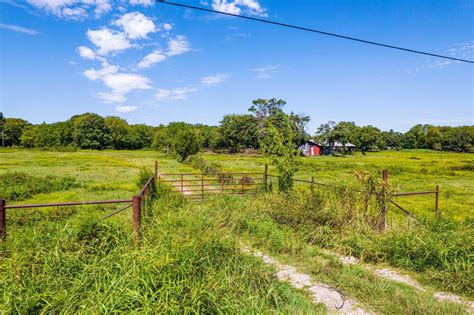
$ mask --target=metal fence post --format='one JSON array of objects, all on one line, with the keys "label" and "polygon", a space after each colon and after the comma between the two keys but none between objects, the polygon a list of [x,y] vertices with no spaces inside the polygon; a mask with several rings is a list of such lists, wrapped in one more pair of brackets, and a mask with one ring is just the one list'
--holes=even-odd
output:
[{"label": "metal fence post", "polygon": [[388,207],[386,198],[385,194],[387,193],[388,177],[389,177],[387,168],[386,170],[385,168],[382,173],[383,177],[383,188],[382,186],[383,191],[382,193],[383,197],[381,198],[383,198],[382,203],[383,201],[381,212],[380,224],[380,228],[381,230],[385,230],[387,222],[387,209]]},{"label": "metal fence post", "polygon": [[220,174],[221,187],[221,191],[223,194],[224,190],[224,174]]},{"label": "metal fence post", "polygon": [[132,199],[133,219],[133,228],[134,234],[137,239],[140,239],[141,235],[140,220],[141,222],[141,197],[139,196],[134,196]]},{"label": "metal fence post", "polygon": [[201,174],[201,198],[203,202],[204,199],[204,174]]},{"label": "metal fence post", "polygon": [[1,240],[5,240],[6,238],[6,210],[5,208],[6,202],[4,199],[0,199],[0,238]]},{"label": "metal fence post", "polygon": [[439,219],[441,217],[439,209],[439,185],[436,185],[435,196],[435,211],[437,219]]},{"label": "metal fence post", "polygon": [[268,164],[265,164],[264,171],[264,179],[263,177],[264,181],[265,191],[268,191]]}]

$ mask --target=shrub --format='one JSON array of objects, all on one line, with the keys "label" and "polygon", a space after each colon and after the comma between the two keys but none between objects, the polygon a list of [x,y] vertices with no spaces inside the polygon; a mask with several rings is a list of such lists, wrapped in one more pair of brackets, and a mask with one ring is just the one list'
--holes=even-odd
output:
[{"label": "shrub", "polygon": [[0,175],[0,196],[9,200],[21,200],[30,198],[34,195],[42,193],[48,193],[56,191],[67,190],[71,188],[80,186],[76,179],[70,176],[59,177],[50,175],[42,177],[32,176],[23,172],[10,172]]},{"label": "shrub", "polygon": [[179,130],[177,133],[173,143],[173,148],[174,152],[178,155],[180,162],[184,161],[187,157],[195,154],[199,151],[200,147],[199,139],[196,134],[193,130],[189,128],[184,128],[186,129]]},{"label": "shrub", "polygon": [[188,164],[194,168],[201,170],[203,174],[210,175],[216,175],[220,173],[221,173],[223,168],[221,164],[217,162],[209,162],[205,161],[202,157],[198,156],[190,156],[190,157],[186,159],[185,163]]}]

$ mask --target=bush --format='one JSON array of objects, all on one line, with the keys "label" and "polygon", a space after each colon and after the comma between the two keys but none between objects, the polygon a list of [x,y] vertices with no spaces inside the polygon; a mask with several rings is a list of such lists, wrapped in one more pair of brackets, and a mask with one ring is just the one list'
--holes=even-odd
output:
[{"label": "bush", "polygon": [[363,201],[359,201],[355,198],[344,198],[345,191],[335,191],[331,192],[326,189],[320,192],[310,193],[306,190],[297,190],[289,194],[270,194],[262,196],[256,202],[252,202],[252,211],[269,217],[275,223],[284,228],[289,227],[304,236],[308,242],[319,246],[337,250],[345,254],[357,256],[363,260],[377,263],[386,262],[393,266],[412,270],[420,273],[426,278],[442,287],[459,293],[474,292],[474,278],[472,256],[474,249],[474,225],[472,221],[462,223],[446,220],[425,220],[408,228],[404,224],[396,223],[385,232],[381,233],[376,229],[371,220],[367,221],[363,205]]},{"label": "bush", "polygon": [[209,162],[205,161],[202,157],[196,156],[190,156],[190,157],[186,159],[185,163],[188,164],[194,168],[201,170],[203,174],[210,175],[216,175],[222,172],[223,168],[221,164],[217,162]]},{"label": "bush", "polygon": [[180,162],[184,161],[187,157],[195,154],[199,151],[200,147],[200,143],[198,138],[196,134],[191,128],[186,128],[178,131],[174,140],[173,147],[174,152],[178,155]]},{"label": "bush", "polygon": [[67,190],[74,187],[79,187],[80,185],[75,178],[69,176],[59,177],[50,175],[43,177],[32,176],[23,172],[11,172],[0,175],[0,196],[8,200],[21,200],[30,198],[34,195],[44,193],[48,193],[56,191]]}]

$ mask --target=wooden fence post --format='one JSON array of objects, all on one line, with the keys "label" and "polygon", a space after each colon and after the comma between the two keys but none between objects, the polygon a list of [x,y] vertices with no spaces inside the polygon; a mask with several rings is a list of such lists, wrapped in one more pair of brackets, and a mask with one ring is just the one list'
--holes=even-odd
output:
[{"label": "wooden fence post", "polygon": [[0,199],[0,238],[2,241],[6,239],[6,210],[5,208],[6,202],[4,199]]},{"label": "wooden fence post", "polygon": [[134,234],[137,240],[139,240],[141,236],[141,226],[140,228],[141,220],[141,197],[139,196],[134,196],[132,199],[133,219],[133,228]]},{"label": "wooden fence post", "polygon": [[264,187],[265,191],[268,191],[268,164],[265,164],[264,171],[264,179],[263,177],[264,183]]},{"label": "wooden fence post", "polygon": [[382,194],[383,202],[381,212],[380,224],[380,228],[381,230],[385,230],[387,222],[387,209],[388,207],[386,198],[385,194],[387,193],[388,177],[389,177],[387,168],[386,170],[385,168],[382,173],[383,177],[383,185],[382,190],[383,188]]},{"label": "wooden fence post", "polygon": [[436,185],[435,196],[435,208],[436,218],[439,219],[440,219],[441,215],[440,216],[439,205],[439,185]]}]

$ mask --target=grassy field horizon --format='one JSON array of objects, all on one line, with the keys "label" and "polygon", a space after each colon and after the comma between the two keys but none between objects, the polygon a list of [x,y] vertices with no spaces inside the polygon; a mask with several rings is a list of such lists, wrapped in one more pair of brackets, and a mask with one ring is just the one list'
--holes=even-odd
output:
[{"label": "grassy field horizon", "polygon": [[[313,176],[317,182],[336,184],[342,184],[354,181],[356,172],[363,171],[380,176],[382,169],[389,169],[389,181],[396,185],[398,191],[433,191],[436,185],[440,185],[440,209],[445,217],[457,220],[472,219],[474,215],[474,195],[471,190],[474,185],[474,155],[467,153],[456,153],[425,150],[393,151],[371,152],[364,155],[359,153],[341,157],[324,156],[300,159],[300,167],[295,177],[308,180]],[[20,149],[1,149],[0,154],[0,175],[9,172],[25,172],[33,176],[70,176],[76,179],[79,185],[66,191],[36,195],[21,202],[26,203],[53,201],[72,201],[80,199],[107,198],[119,198],[133,195],[135,191],[134,179],[142,167],[153,168],[154,161],[158,160],[160,173],[171,172],[200,172],[187,164],[179,163],[172,157],[151,150],[123,151],[110,150],[100,151],[81,150],[70,152]],[[200,154],[204,160],[217,163],[227,172],[263,172],[264,164],[268,162],[263,156],[252,154],[221,154],[205,152]],[[400,202],[416,214],[426,214],[432,216],[434,212],[434,196],[399,197]],[[270,164],[269,173],[275,173]]]},{"label": "grassy field horizon", "polygon": [[[258,195],[254,198],[217,196],[199,204],[186,201],[178,196],[159,196],[143,219],[143,247],[137,248],[132,237],[131,212],[126,211],[109,220],[99,221],[115,207],[94,206],[7,210],[7,242],[0,242],[0,283],[0,312],[75,312],[134,311],[205,312],[324,313],[324,306],[311,304],[310,297],[277,280],[269,268],[257,259],[240,254],[241,241],[297,266],[318,280],[333,285],[358,300],[365,308],[381,313],[443,313],[464,314],[462,306],[432,298],[438,289],[458,293],[464,300],[472,297],[471,253],[473,196],[470,192],[473,186],[472,155],[418,151],[382,152],[342,157],[301,158],[297,178],[308,179],[313,176],[319,181],[350,186],[358,170],[378,175],[386,167],[400,190],[419,191],[441,184],[441,206],[443,217],[454,220],[407,226],[391,225],[386,233],[380,233],[360,220],[360,200],[353,202],[349,191],[329,192],[322,188],[311,192],[302,185],[286,196],[277,192]],[[131,151],[75,151],[69,152],[19,149],[0,149],[0,198],[6,198],[8,204],[19,204],[130,198],[139,191],[138,178],[142,167],[151,169],[157,159],[160,173],[202,173],[193,163],[179,163],[176,158],[149,150]],[[380,279],[358,266],[348,267],[327,256],[325,250],[357,257],[364,263],[397,268],[426,286],[427,291],[421,292],[398,283]],[[258,155],[206,153],[198,156],[225,172],[262,172],[267,159]],[[421,216],[433,213],[434,197],[421,196],[403,200],[403,205]],[[389,219],[398,210],[389,208]],[[392,296],[399,296],[403,303],[399,303]]]}]

